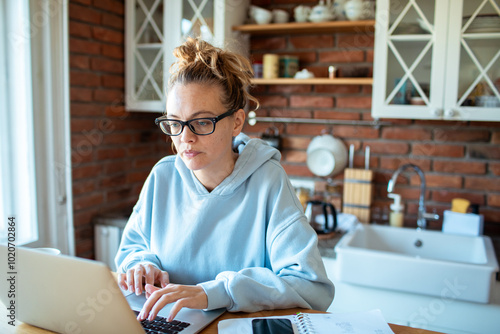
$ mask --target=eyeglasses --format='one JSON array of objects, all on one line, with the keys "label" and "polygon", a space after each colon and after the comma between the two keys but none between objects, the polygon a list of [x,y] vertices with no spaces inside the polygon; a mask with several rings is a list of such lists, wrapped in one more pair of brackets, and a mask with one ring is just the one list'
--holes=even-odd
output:
[{"label": "eyeglasses", "polygon": [[216,123],[225,118],[233,114],[237,110],[230,110],[216,117],[208,118],[198,118],[187,121],[183,121],[165,118],[167,117],[165,116],[160,117],[155,120],[155,124],[159,126],[162,131],[166,134],[170,136],[177,136],[181,134],[186,124],[192,132],[197,135],[210,135],[215,131],[215,127]]}]

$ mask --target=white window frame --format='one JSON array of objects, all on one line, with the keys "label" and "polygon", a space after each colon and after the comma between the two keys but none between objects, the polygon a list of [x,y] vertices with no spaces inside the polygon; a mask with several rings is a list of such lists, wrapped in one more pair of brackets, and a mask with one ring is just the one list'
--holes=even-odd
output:
[{"label": "white window frame", "polygon": [[[28,41],[31,51],[31,79],[32,115],[36,189],[35,194],[36,204],[32,203],[36,208],[36,221],[38,229],[38,239],[25,245],[31,247],[56,247],[66,254],[75,255],[75,246],[73,222],[71,167],[69,88],[68,0],[15,0],[29,6],[29,18],[16,18],[24,26],[20,40]],[[10,105],[0,105],[10,115],[15,115],[15,111]],[[3,0],[1,5],[7,9],[11,0]]]}]

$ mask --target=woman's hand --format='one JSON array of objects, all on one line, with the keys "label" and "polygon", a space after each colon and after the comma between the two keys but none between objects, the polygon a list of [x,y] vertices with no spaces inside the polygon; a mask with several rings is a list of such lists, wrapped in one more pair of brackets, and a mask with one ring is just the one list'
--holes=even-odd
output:
[{"label": "woman's hand", "polygon": [[[137,264],[132,268],[128,270],[126,274],[119,274],[118,279],[118,283],[121,288],[130,292],[134,292],[138,295],[142,294],[143,290],[143,286],[146,284],[154,285],[158,285],[162,287],[166,287],[169,282],[169,276],[166,271],[162,271],[155,266],[151,264]],[[146,297],[149,298],[150,293],[146,292]]]},{"label": "woman's hand", "polygon": [[164,306],[170,303],[175,303],[171,310],[167,320],[172,321],[180,310],[184,307],[195,309],[204,309],[208,307],[208,299],[206,294],[201,286],[170,284],[163,288],[159,288],[149,284],[146,284],[146,291],[150,296],[144,305],[138,316],[138,320],[141,321],[146,319],[153,320]]}]

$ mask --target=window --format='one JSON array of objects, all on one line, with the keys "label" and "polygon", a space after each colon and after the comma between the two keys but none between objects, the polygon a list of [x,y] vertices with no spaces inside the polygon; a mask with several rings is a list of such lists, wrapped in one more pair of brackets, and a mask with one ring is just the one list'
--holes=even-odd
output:
[{"label": "window", "polygon": [[69,153],[69,95],[67,30],[67,0],[0,0],[0,49],[5,50],[0,56],[0,242],[5,243],[7,234],[6,229],[9,216],[14,216],[16,223],[16,244],[21,245],[58,247],[65,253],[73,254],[74,248],[71,207],[71,167]]}]

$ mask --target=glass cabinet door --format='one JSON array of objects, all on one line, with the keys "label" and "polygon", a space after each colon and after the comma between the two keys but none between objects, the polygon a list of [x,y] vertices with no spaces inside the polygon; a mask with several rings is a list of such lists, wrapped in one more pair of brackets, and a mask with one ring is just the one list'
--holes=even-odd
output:
[{"label": "glass cabinet door", "polygon": [[163,6],[163,0],[131,0],[127,2],[127,46],[127,67],[127,92],[126,97],[128,109],[149,110],[159,110],[165,101],[163,63],[164,63],[164,54],[163,43],[164,39]]},{"label": "glass cabinet door", "polygon": [[445,69],[443,56],[446,46],[446,21],[444,25],[441,16],[445,9],[447,0],[442,1],[426,0],[379,0],[377,4],[377,20],[375,53],[373,97],[374,108],[372,110],[373,116],[404,118],[430,118],[439,117],[443,105],[444,73]]},{"label": "glass cabinet door", "polygon": [[459,84],[451,86],[446,103],[445,112],[449,118],[459,113],[470,119],[481,119],[493,115],[500,119],[500,0],[466,0],[456,9],[454,15],[450,15],[450,38],[455,39],[459,42],[449,46],[449,52],[458,54],[458,63],[449,65],[454,67],[449,70],[453,74],[450,78]]}]

